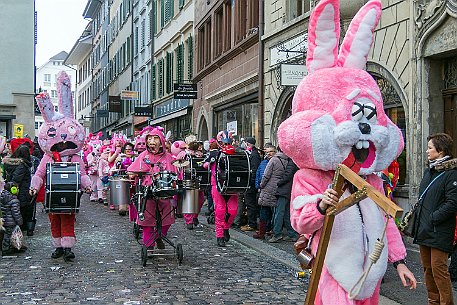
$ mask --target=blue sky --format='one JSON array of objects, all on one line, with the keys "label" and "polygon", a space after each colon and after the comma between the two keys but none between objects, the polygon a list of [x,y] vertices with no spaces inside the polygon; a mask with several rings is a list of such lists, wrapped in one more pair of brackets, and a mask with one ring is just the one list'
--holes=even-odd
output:
[{"label": "blue sky", "polygon": [[69,52],[83,31],[89,21],[83,19],[82,15],[88,0],[36,0],[35,8],[38,15],[38,22],[37,31],[38,39],[36,49],[36,64],[38,68],[45,63],[49,58],[63,51]]}]

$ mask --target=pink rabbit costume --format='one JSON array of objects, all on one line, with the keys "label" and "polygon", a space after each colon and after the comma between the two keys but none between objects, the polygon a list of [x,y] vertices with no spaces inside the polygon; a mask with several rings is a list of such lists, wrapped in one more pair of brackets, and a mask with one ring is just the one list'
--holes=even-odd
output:
[{"label": "pink rabbit costume", "polygon": [[[80,156],[80,152],[84,142],[85,136],[84,128],[74,119],[72,95],[69,76],[63,71],[57,75],[58,106],[59,112],[54,112],[54,107],[47,93],[42,93],[36,97],[37,102],[45,122],[40,128],[38,138],[39,145],[45,153],[31,181],[31,191],[39,190],[44,182],[44,178],[46,173],[46,164],[50,162],[54,162],[60,159],[64,162],[77,162],[80,164],[81,176],[81,184],[83,188],[89,189],[91,184],[90,179],[86,173],[85,165]],[[73,247],[76,241],[74,229],[75,214],[57,214],[49,213],[49,217],[51,222],[51,231],[55,247],[60,249]]]},{"label": "pink rabbit costume", "polygon": [[[338,48],[340,26],[339,19],[339,0],[321,0],[310,16],[308,36],[307,68],[309,73],[298,86],[292,104],[292,116],[281,124],[278,131],[279,144],[284,153],[291,157],[300,169],[294,177],[291,199],[291,222],[294,229],[301,234],[310,234],[317,232],[312,244],[312,252],[316,253],[324,218],[317,208],[324,192],[332,182],[335,168],[341,163],[349,164],[354,171],[365,177],[368,182],[383,193],[382,180],[373,173],[385,169],[402,151],[404,144],[401,132],[384,113],[381,93],[374,79],[364,70],[369,50],[373,40],[373,32],[381,15],[381,3],[377,0],[371,0],[360,9],[350,24],[339,53]],[[349,299],[348,294],[366,267],[367,257],[373,250],[375,240],[382,237],[385,220],[383,213],[371,199],[367,198],[336,216],[314,304],[328,304],[341,305],[358,304],[371,305],[378,304],[380,283],[389,262],[395,262],[405,258],[406,252],[400,234],[393,221],[389,220],[385,240],[386,245],[377,263],[373,265],[361,290],[354,300]],[[341,199],[350,195],[347,190]]]},{"label": "pink rabbit costume", "polygon": [[[154,172],[167,171],[176,172],[176,167],[172,165],[173,160],[174,160],[172,155],[166,151],[165,144],[165,138],[163,132],[163,128],[159,127],[154,127],[143,130],[146,140],[148,143],[148,138],[157,136],[160,140],[161,146],[161,150],[154,154],[149,147],[137,157],[127,170],[129,172],[142,172],[146,171],[156,173]],[[174,217],[173,208],[171,203],[171,199],[162,199],[158,200],[148,199],[146,203],[146,207],[144,213],[144,221],[137,219],[137,223],[143,227],[143,243],[148,247],[155,246],[155,241],[157,236],[156,227],[156,223],[155,212],[157,203],[162,216],[162,235],[166,236],[170,226],[175,222]],[[151,176],[145,176],[142,183],[144,186],[148,186],[152,184],[152,180]]]}]

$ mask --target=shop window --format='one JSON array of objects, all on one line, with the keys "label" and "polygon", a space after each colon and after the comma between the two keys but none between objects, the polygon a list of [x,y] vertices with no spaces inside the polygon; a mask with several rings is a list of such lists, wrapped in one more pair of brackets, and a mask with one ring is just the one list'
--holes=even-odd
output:
[{"label": "shop window", "polygon": [[228,109],[221,110],[216,113],[218,130],[217,131],[230,129],[234,130],[238,138],[250,136],[256,137],[258,133],[258,103],[253,103],[251,104],[244,104],[235,106]]}]

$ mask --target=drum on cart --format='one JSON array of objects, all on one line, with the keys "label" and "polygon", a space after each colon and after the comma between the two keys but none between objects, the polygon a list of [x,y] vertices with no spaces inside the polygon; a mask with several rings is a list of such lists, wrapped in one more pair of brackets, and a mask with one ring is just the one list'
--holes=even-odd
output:
[{"label": "drum on cart", "polygon": [[185,156],[190,162],[189,166],[184,170],[184,179],[190,180],[194,179],[198,180],[200,189],[203,190],[209,189],[211,186],[211,173],[209,168],[204,168],[203,165],[205,158],[201,157],[197,157],[189,155]]},{"label": "drum on cart", "polygon": [[47,181],[45,191],[45,211],[48,212],[60,214],[71,213],[75,213],[79,212],[80,204],[80,200],[82,193],[80,189],[81,179],[80,164],[71,162],[57,162],[55,163],[48,163],[46,166],[46,177]]},{"label": "drum on cart", "polygon": [[216,161],[216,177],[217,189],[221,194],[228,195],[242,193],[246,192],[249,188],[251,176],[251,169],[249,157],[247,152],[243,151],[241,152],[237,152],[233,154],[227,154],[221,151],[219,154]]},{"label": "drum on cart", "polygon": [[130,193],[131,181],[125,176],[111,176],[109,181],[110,191],[110,202],[114,205],[125,205],[129,204],[130,200]]},{"label": "drum on cart", "polygon": [[178,190],[177,177],[176,173],[168,171],[160,171],[162,172],[153,173],[153,179],[152,183],[153,187],[148,194],[152,192],[152,197],[160,199],[164,199],[172,197],[177,194]]}]

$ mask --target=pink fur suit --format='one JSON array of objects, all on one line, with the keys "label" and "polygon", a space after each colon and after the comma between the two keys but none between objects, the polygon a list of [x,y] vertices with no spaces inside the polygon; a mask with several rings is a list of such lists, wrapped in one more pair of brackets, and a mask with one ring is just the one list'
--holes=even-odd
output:
[{"label": "pink fur suit", "polygon": [[[84,128],[74,119],[72,95],[71,90],[70,79],[66,73],[63,71],[57,75],[58,103],[59,112],[54,112],[54,107],[47,93],[42,93],[36,97],[37,103],[40,109],[45,122],[40,128],[38,138],[39,145],[45,153],[31,181],[31,189],[36,191],[40,189],[43,184],[46,173],[46,163],[59,161],[60,158],[62,162],[77,162],[80,164],[81,176],[81,184],[83,188],[90,188],[91,183],[90,179],[86,173],[85,166],[80,154],[85,138]],[[76,239],[74,230],[75,214],[59,214],[49,213],[49,217],[51,224],[51,230],[53,241],[55,247],[71,248],[75,245]]]},{"label": "pink fur suit", "polygon": [[[167,171],[176,172],[176,167],[172,165],[173,160],[174,160],[172,155],[166,151],[165,140],[162,127],[148,128],[143,134],[147,142],[149,137],[159,136],[162,147],[161,152],[154,154],[150,152],[149,148],[140,154],[128,168],[128,172],[142,172],[146,171],[156,173],[154,172]],[[137,223],[143,227],[143,243],[148,247],[155,246],[155,241],[157,236],[156,227],[156,220],[155,213],[157,204],[162,216],[162,235],[166,236],[170,227],[175,221],[171,199],[162,199],[158,200],[148,199],[146,202],[146,207],[144,213],[144,221],[137,219]],[[148,186],[153,183],[151,176],[145,176],[141,185]]]},{"label": "pink fur suit", "polygon": [[[351,22],[339,52],[338,48],[340,27],[339,18],[339,0],[321,0],[312,12],[309,24],[307,62],[308,74],[297,87],[292,105],[292,116],[281,124],[278,131],[279,144],[284,153],[291,157],[300,169],[294,176],[291,198],[291,224],[298,233],[310,235],[317,232],[312,244],[312,252],[316,254],[324,219],[317,206],[325,191],[332,182],[335,168],[341,163],[350,164],[352,169],[384,194],[382,180],[373,173],[384,170],[403,150],[404,144],[401,132],[385,114],[381,93],[374,79],[364,70],[369,50],[373,40],[373,32],[381,15],[381,3],[377,0],[371,0],[362,7]],[[377,263],[373,265],[360,292],[352,301],[347,295],[367,266],[368,256],[372,251],[377,238],[381,238],[386,219],[384,214],[372,200],[367,198],[336,216],[314,304],[350,305],[355,304],[371,305],[378,304],[380,284],[389,262],[399,261],[407,255],[399,232],[392,219],[388,220],[385,242],[385,246]],[[347,190],[340,200],[350,195]]]}]

